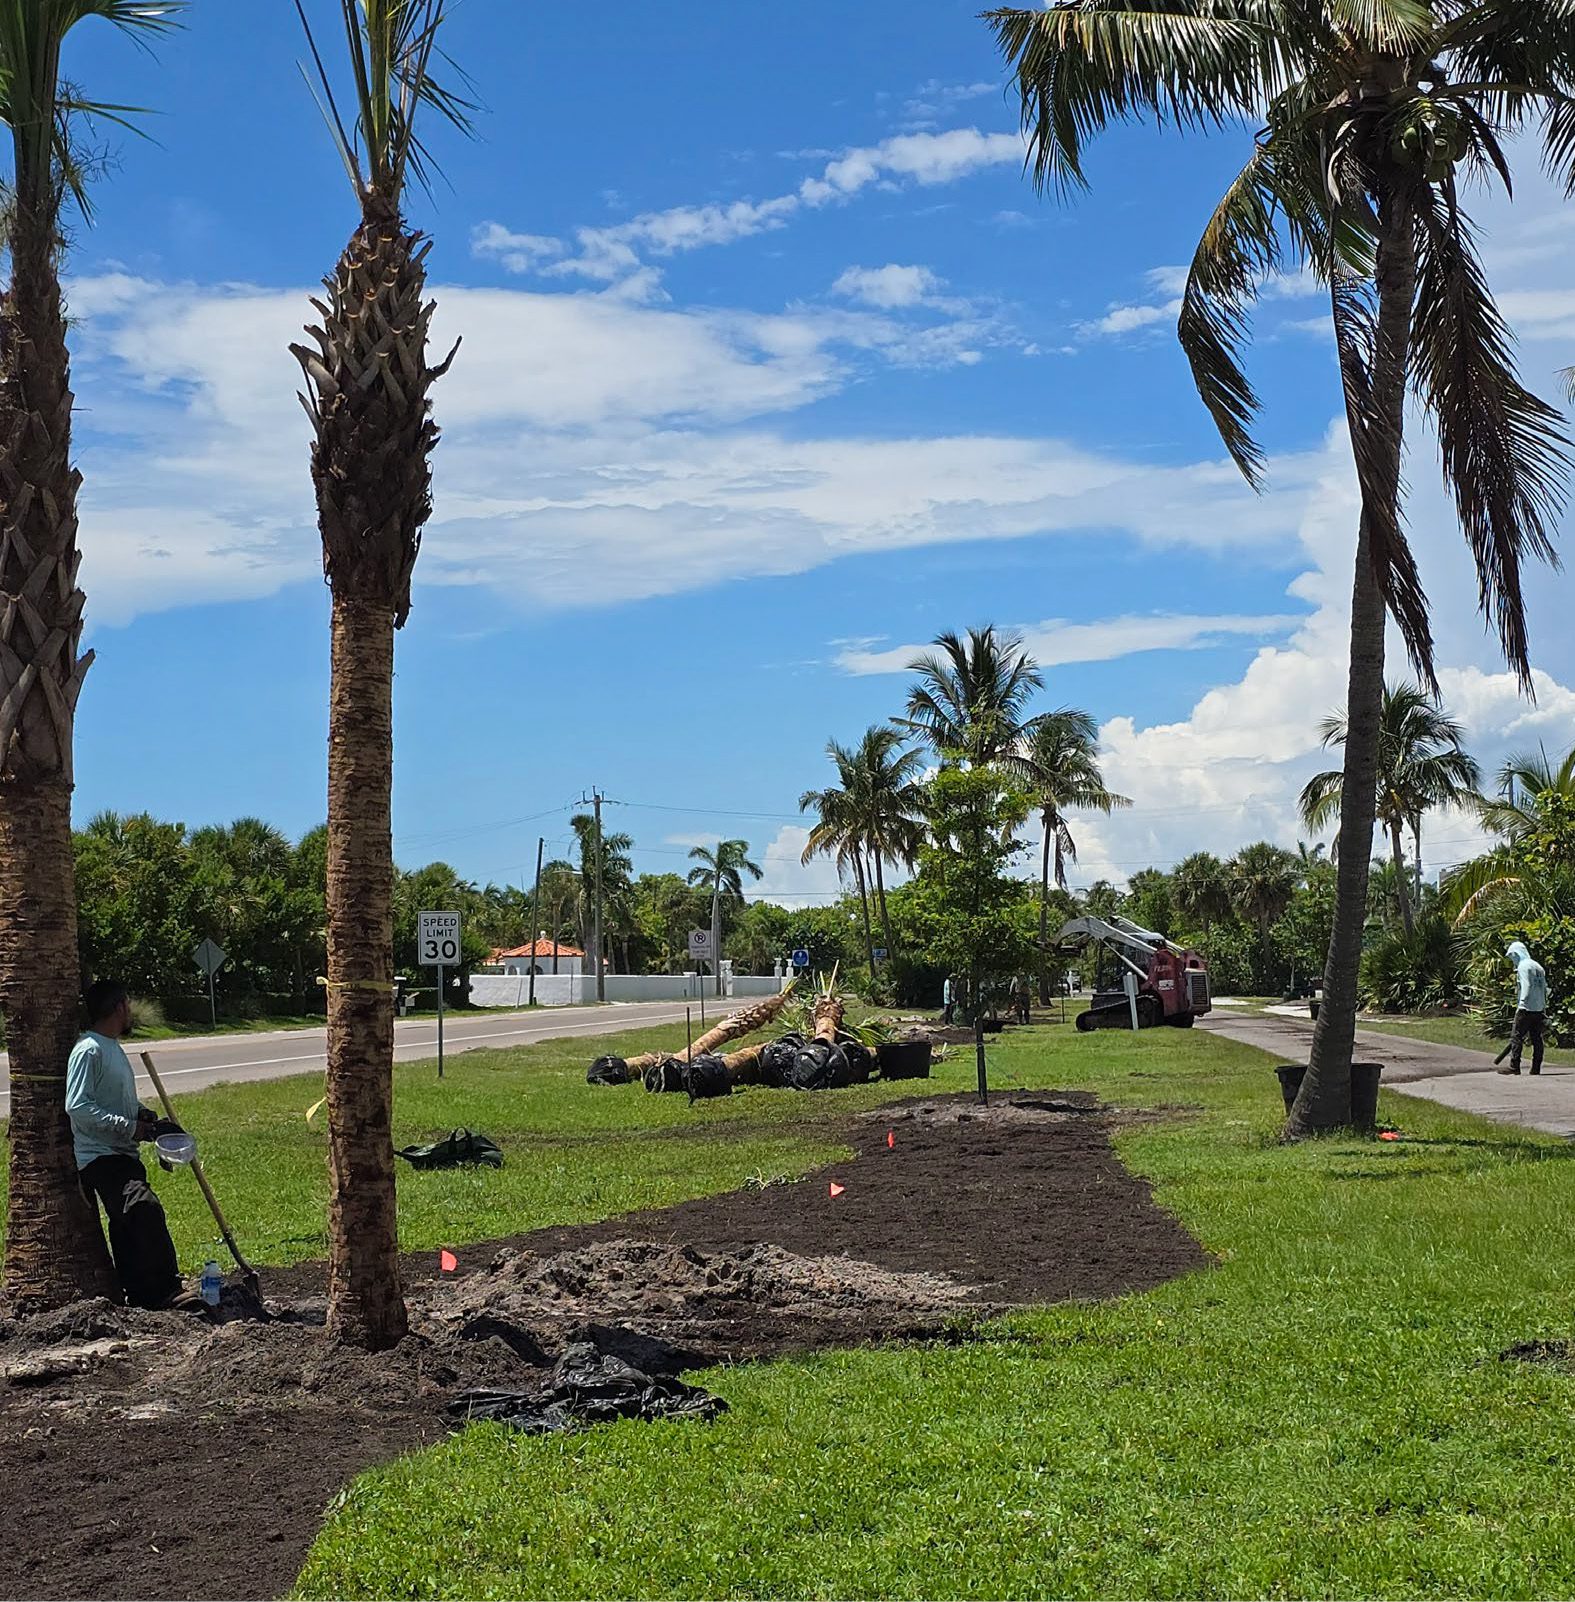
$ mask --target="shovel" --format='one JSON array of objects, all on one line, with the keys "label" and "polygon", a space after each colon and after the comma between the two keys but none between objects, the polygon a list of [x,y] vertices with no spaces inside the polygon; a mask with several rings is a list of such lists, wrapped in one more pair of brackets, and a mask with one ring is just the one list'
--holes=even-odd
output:
[{"label": "shovel", "polygon": [[[210,1208],[228,1250],[242,1272],[244,1285],[249,1292],[260,1299],[260,1287],[257,1273],[243,1256],[229,1227],[203,1169],[200,1159],[194,1157],[189,1165]],[[151,1053],[143,1051],[140,1056],[168,1118],[178,1123],[169,1096],[155,1066]]]}]

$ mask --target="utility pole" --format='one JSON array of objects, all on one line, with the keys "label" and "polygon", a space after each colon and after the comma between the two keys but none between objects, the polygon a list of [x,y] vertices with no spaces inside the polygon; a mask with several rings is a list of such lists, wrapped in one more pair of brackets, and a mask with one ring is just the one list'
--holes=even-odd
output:
[{"label": "utility pole", "polygon": [[530,938],[529,995],[528,1005],[533,1007],[535,1003],[535,982],[537,963],[538,917],[544,843],[544,838],[539,836],[534,885],[532,896],[529,932]]}]

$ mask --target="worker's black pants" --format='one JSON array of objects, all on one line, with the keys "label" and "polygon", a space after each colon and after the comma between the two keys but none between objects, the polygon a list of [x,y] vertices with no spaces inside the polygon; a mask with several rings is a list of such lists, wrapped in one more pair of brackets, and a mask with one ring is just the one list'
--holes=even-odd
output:
[{"label": "worker's black pants", "polygon": [[110,1155],[96,1158],[80,1171],[79,1178],[91,1204],[95,1196],[107,1215],[110,1250],[128,1303],[151,1309],[164,1305],[181,1287],[176,1254],[161,1204],[148,1181],[144,1166],[134,1156]]},{"label": "worker's black pants", "polygon": [[1533,1050],[1531,1073],[1540,1073],[1543,1061],[1545,1014],[1541,1011],[1528,1011],[1520,1008],[1515,1015],[1511,1033],[1510,1063],[1515,1072],[1520,1072],[1523,1042],[1529,1037]]}]

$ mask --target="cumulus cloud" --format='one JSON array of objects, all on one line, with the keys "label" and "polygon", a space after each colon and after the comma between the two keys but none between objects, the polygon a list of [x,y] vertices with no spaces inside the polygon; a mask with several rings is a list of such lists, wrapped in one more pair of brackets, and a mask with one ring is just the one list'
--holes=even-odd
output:
[{"label": "cumulus cloud", "polygon": [[845,270],[832,285],[833,293],[882,309],[909,307],[927,303],[945,287],[945,282],[928,268],[920,265],[903,265],[892,263],[878,268],[854,266]]}]

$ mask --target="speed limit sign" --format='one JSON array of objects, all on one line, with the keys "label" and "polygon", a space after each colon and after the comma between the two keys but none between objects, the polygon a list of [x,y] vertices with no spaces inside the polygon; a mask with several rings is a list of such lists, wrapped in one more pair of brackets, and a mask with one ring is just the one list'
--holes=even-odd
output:
[{"label": "speed limit sign", "polygon": [[460,958],[460,914],[456,912],[421,912],[418,916],[418,963],[423,966],[450,967],[457,966]]}]

